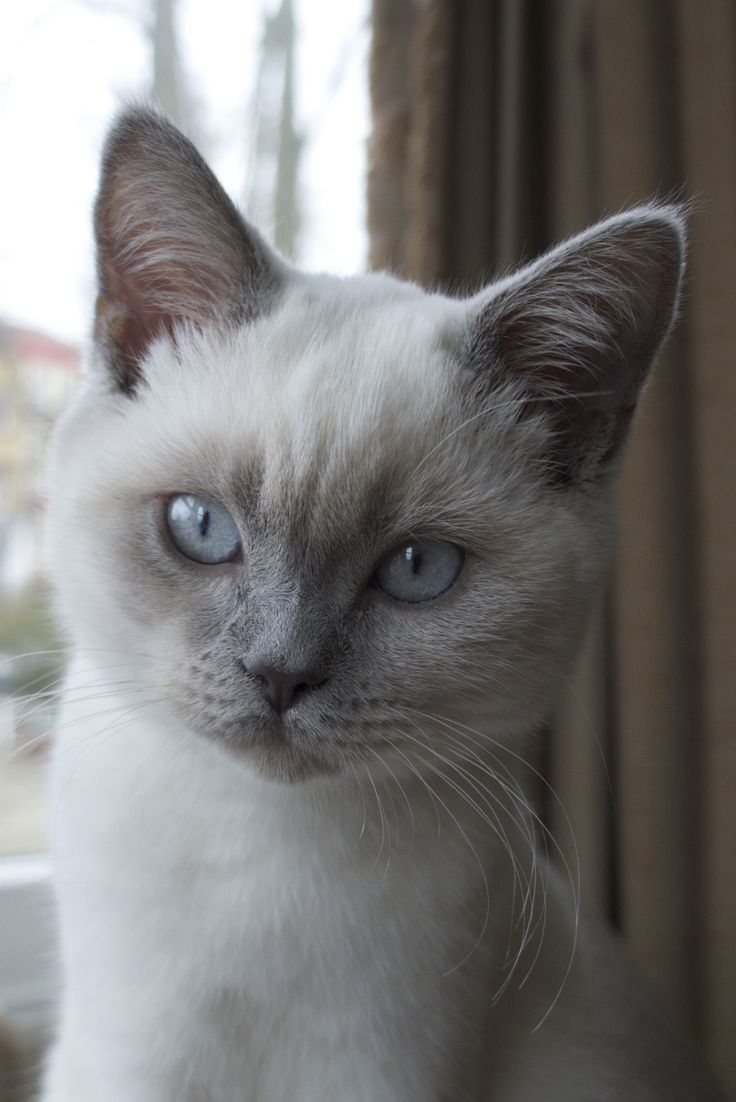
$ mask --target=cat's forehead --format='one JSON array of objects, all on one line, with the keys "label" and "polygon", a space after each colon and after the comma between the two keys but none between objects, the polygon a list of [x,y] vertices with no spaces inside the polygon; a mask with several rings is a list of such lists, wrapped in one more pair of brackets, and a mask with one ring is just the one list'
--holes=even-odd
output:
[{"label": "cat's forehead", "polygon": [[429,296],[413,285],[402,283],[382,275],[344,279],[316,276],[302,277],[288,288],[280,307],[254,325],[242,328],[234,368],[259,377],[258,382],[293,411],[292,394],[310,395],[329,405],[331,416],[348,415],[357,403],[367,415],[366,403],[371,400],[387,409],[399,409],[418,384],[428,389],[428,398],[445,396],[448,374],[442,368],[458,305],[440,296]]},{"label": "cat's forehead", "polygon": [[207,440],[228,453],[230,464],[251,467],[256,458],[265,474],[314,477],[315,466],[326,472],[340,464],[361,463],[368,469],[400,448],[408,453],[429,443],[446,426],[457,404],[457,369],[448,350],[448,335],[453,323],[452,304],[384,278],[341,281],[314,279],[296,287],[270,316],[228,333],[193,334],[180,341],[177,353],[162,347],[153,358],[149,404],[162,437],[180,434],[197,441]]}]

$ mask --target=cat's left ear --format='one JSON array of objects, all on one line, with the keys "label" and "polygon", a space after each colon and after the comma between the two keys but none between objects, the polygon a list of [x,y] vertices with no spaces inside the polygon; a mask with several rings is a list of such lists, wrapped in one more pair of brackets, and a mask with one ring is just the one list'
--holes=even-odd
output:
[{"label": "cat's left ear", "polygon": [[287,268],[245,221],[193,145],[166,118],[145,107],[131,107],[122,112],[109,132],[103,155],[101,177],[95,209],[98,281],[95,335],[98,352],[116,389],[132,394],[141,379],[146,351],[155,337],[174,331],[177,323],[224,324],[251,320],[265,309],[282,282]]},{"label": "cat's left ear", "polygon": [[684,261],[684,219],[678,207],[647,206],[610,218],[551,251],[521,271],[470,301],[471,321],[465,332],[464,362],[494,388],[510,383],[517,420],[541,416],[550,429],[546,460],[550,477],[559,484],[598,477],[611,469],[624,439],[642,386],[659,347],[668,332],[676,312]]}]

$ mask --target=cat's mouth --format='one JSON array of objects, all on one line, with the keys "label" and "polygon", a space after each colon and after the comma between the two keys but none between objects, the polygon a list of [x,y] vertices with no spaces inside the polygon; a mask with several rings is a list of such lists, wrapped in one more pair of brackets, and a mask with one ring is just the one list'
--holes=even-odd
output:
[{"label": "cat's mouth", "polygon": [[206,732],[207,737],[219,743],[265,778],[283,783],[297,783],[314,777],[329,775],[339,771],[340,765],[326,747],[315,745],[291,718],[276,715],[272,718],[248,719],[239,724],[229,725],[226,731],[210,730]]}]

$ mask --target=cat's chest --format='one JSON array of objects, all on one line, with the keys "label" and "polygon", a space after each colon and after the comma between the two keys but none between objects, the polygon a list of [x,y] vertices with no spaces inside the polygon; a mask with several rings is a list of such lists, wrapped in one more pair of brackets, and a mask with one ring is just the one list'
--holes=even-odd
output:
[{"label": "cat's chest", "polygon": [[[60,890],[74,895],[80,910],[109,912],[111,922],[128,929],[129,952],[150,951],[169,957],[193,981],[224,990],[235,988],[272,1001],[277,992],[313,994],[320,984],[334,994],[336,977],[370,976],[386,969],[399,976],[428,954],[454,953],[446,938],[454,908],[462,905],[465,888],[455,848],[437,843],[436,825],[389,852],[380,819],[369,808],[335,805],[332,819],[323,805],[305,796],[290,803],[281,792],[229,783],[227,773],[197,769],[206,756],[165,753],[157,731],[138,729],[119,733],[82,754],[67,741],[57,760],[59,841],[75,857],[61,865],[70,882]],[[83,722],[76,727],[76,746],[89,746]],[[441,886],[454,884],[454,894]]]}]

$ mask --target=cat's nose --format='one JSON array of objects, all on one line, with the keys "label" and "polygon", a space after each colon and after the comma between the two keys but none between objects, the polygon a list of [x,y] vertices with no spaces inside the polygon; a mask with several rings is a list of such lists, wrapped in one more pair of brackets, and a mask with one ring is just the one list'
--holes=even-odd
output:
[{"label": "cat's nose", "polygon": [[244,664],[246,671],[255,678],[266,700],[277,713],[281,714],[293,705],[306,692],[323,683],[326,677],[319,671],[314,669],[303,669],[292,671],[279,670],[257,659]]}]

